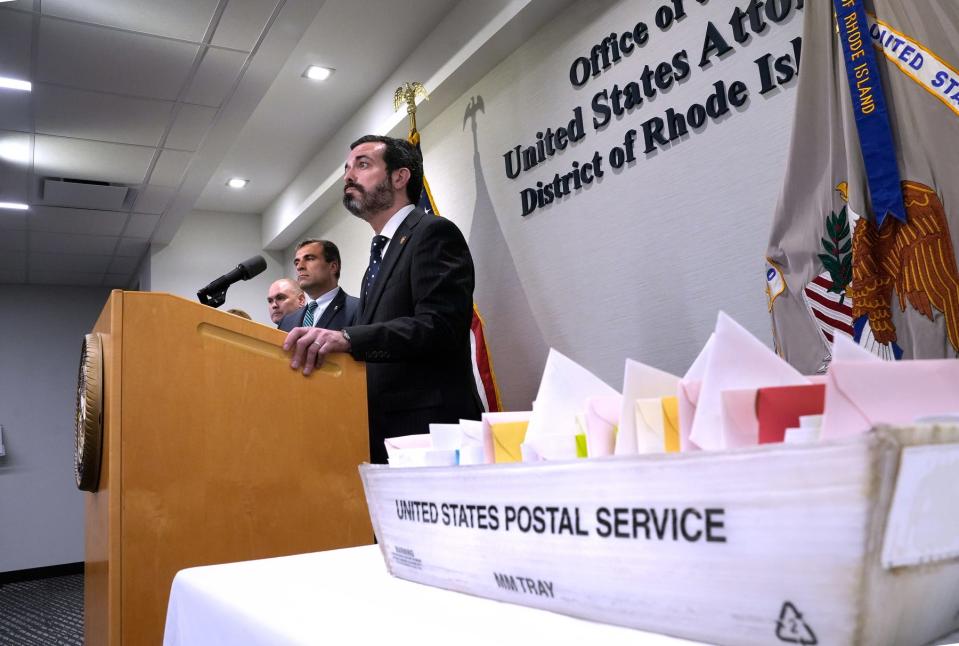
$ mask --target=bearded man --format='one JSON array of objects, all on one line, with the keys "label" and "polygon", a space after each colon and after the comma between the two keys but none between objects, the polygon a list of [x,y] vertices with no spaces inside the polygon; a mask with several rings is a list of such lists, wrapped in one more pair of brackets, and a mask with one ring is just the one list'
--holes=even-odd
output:
[{"label": "bearded man", "polygon": [[473,380],[470,346],[474,269],[467,243],[458,228],[449,220],[428,214],[415,206],[423,189],[423,164],[419,149],[404,140],[368,135],[354,142],[345,165],[343,203],[350,212],[367,222],[373,230],[370,262],[363,279],[357,321],[340,331],[298,328],[289,333],[283,348],[294,351],[291,366],[309,375],[330,352],[349,352],[355,359],[367,362],[367,376],[371,462],[387,463],[384,439],[427,432],[430,423],[454,423],[461,419],[479,419],[482,408]]}]

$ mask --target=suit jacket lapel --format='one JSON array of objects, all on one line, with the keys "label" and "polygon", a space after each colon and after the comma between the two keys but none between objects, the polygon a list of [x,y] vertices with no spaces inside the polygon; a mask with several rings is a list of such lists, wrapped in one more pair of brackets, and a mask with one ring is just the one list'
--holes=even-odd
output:
[{"label": "suit jacket lapel", "polygon": [[345,293],[341,288],[334,298],[326,308],[315,327],[326,328],[339,310],[343,308],[345,301]]},{"label": "suit jacket lapel", "polygon": [[383,262],[368,298],[361,302],[361,317],[364,323],[370,322],[386,283],[404,249],[413,230],[425,214],[421,209],[415,208],[398,228],[390,242]]}]

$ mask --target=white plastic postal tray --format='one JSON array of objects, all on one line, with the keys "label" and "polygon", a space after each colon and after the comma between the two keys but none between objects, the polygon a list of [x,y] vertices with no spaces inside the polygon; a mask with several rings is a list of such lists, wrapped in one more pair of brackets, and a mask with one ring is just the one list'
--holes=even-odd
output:
[{"label": "white plastic postal tray", "polygon": [[598,621],[720,644],[925,644],[959,628],[959,427],[881,428],[847,441],[800,446],[778,445],[722,452],[612,458],[555,463],[400,469],[368,465],[360,467],[373,524],[389,572],[403,579]]}]

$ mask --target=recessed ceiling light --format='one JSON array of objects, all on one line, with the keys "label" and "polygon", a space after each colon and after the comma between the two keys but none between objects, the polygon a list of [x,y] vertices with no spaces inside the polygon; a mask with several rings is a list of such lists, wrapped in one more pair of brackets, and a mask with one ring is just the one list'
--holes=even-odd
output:
[{"label": "recessed ceiling light", "polygon": [[0,209],[23,210],[28,210],[29,206],[23,203],[7,202],[0,202]]},{"label": "recessed ceiling light", "polygon": [[228,180],[227,184],[230,188],[239,189],[244,188],[248,184],[249,180],[241,178],[232,178]]},{"label": "recessed ceiling light", "polygon": [[322,66],[311,65],[306,70],[303,75],[306,78],[317,81],[322,81],[327,79],[332,75],[335,70],[331,68],[321,67]]},{"label": "recessed ceiling light", "polygon": [[32,88],[32,84],[28,81],[5,77],[0,76],[0,88],[31,92]]},{"label": "recessed ceiling light", "polygon": [[16,163],[28,163],[30,159],[30,153],[29,146],[25,143],[21,141],[9,140],[4,141],[0,139],[0,159]]}]

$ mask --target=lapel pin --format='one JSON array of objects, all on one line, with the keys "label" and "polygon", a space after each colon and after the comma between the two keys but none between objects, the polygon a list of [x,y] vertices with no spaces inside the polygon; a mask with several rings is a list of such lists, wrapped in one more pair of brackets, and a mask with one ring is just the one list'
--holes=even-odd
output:
[{"label": "lapel pin", "polygon": [[407,235],[406,237],[405,235],[401,237],[400,241],[399,241],[401,245],[404,244],[407,239]]}]

